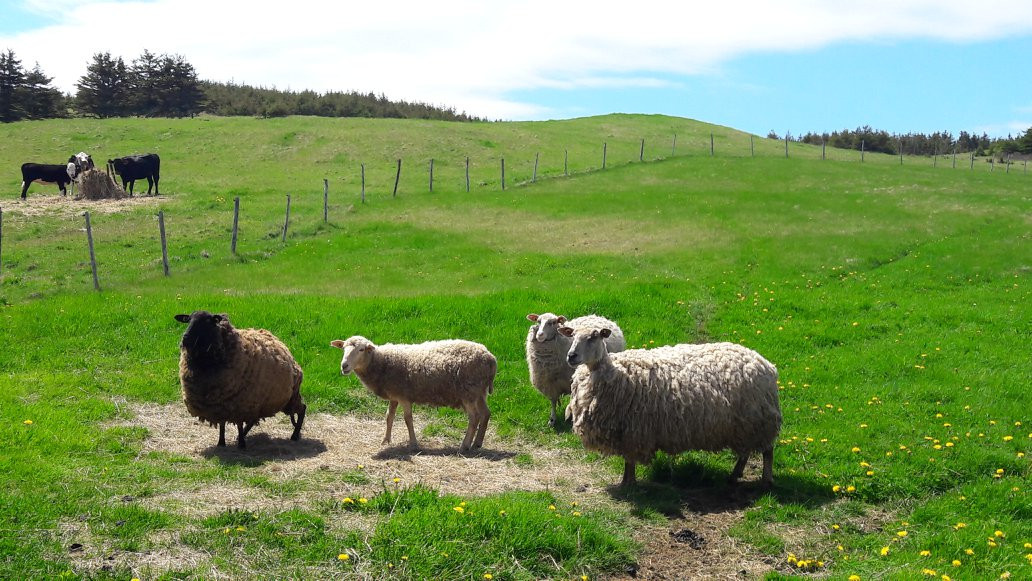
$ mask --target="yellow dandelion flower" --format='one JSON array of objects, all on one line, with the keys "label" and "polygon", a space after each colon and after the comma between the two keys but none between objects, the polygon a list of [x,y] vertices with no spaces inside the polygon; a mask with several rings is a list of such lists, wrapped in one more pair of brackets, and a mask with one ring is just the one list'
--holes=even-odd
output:
[{"label": "yellow dandelion flower", "polygon": [[935,570],[934,570],[926,568],[922,569],[922,574],[926,575],[927,576],[934,576],[937,574]]},{"label": "yellow dandelion flower", "polygon": [[832,485],[832,490],[834,493],[838,493],[841,489],[841,486],[839,485],[834,485],[833,487]]},{"label": "yellow dandelion flower", "polygon": [[858,447],[853,446],[855,447],[851,448],[851,452],[856,453],[858,453],[862,450]]},{"label": "yellow dandelion flower", "polygon": [[350,559],[349,555],[345,553],[342,553],[337,556],[338,560],[342,561],[346,561]]},{"label": "yellow dandelion flower", "polygon": [[944,574],[940,576],[941,580],[942,581],[951,581],[951,579],[948,575]]},{"label": "yellow dandelion flower", "polygon": [[836,549],[841,552],[842,551],[844,551],[844,548],[842,544],[836,546]]},{"label": "yellow dandelion flower", "polygon": [[408,560],[408,556],[406,555],[404,555],[400,558],[404,561],[406,561]]},{"label": "yellow dandelion flower", "polygon": [[361,496],[358,500],[359,503],[361,504],[365,504],[369,501],[366,498],[362,497]]},{"label": "yellow dandelion flower", "polygon": [[241,532],[245,531],[246,530],[245,527],[241,526],[237,526],[235,530]]},{"label": "yellow dandelion flower", "polygon": [[1024,544],[1024,548],[1027,549],[1032,549],[1032,543],[1028,542],[1027,542],[1025,543]]},{"label": "yellow dandelion flower", "polygon": [[459,506],[455,506],[453,509],[453,511],[460,513],[460,514],[465,512],[465,510],[463,507]]},{"label": "yellow dandelion flower", "polygon": [[1008,435],[1003,437],[1003,441],[1008,442],[1012,440],[1013,440],[1013,436]]},{"label": "yellow dandelion flower", "polygon": [[988,545],[990,548],[994,548],[998,546],[996,542],[992,540],[990,540],[988,541]]},{"label": "yellow dandelion flower", "polygon": [[357,467],[359,470],[364,469],[364,465],[362,464],[358,464]]},{"label": "yellow dandelion flower", "polygon": [[965,554],[970,556],[973,555],[974,555],[974,550],[970,548],[968,548],[964,550]]},{"label": "yellow dandelion flower", "polygon": [[354,500],[349,497],[346,497],[341,501],[345,504],[353,504],[354,502]]},{"label": "yellow dandelion flower", "polygon": [[556,509],[555,505],[554,504],[550,504],[548,507],[549,510],[555,511]]},{"label": "yellow dandelion flower", "polygon": [[933,449],[937,450],[941,450],[942,448],[943,447],[939,444],[937,444],[933,446]]},{"label": "yellow dandelion flower", "polygon": [[896,532],[897,537],[903,538],[907,536],[909,531],[903,530]]},{"label": "yellow dandelion flower", "polygon": [[588,581],[589,579],[590,578],[586,575],[581,575],[581,581]]},{"label": "yellow dandelion flower", "polygon": [[924,550],[920,551],[919,555],[923,557],[927,557],[931,555],[931,552],[928,550]]},{"label": "yellow dandelion flower", "polygon": [[861,579],[859,575],[853,574],[848,577],[848,581],[861,581]]},{"label": "yellow dandelion flower", "polygon": [[25,419],[27,420],[24,420],[23,424],[27,425],[31,425],[33,424],[33,420],[29,419]]},{"label": "yellow dandelion flower", "polygon": [[399,483],[401,479],[399,477],[395,477],[394,479],[393,477],[393,482],[395,483]]},{"label": "yellow dandelion flower", "polygon": [[998,530],[997,529],[994,533],[994,536],[1000,538],[1000,537],[1004,537],[1005,535],[1002,531]]},{"label": "yellow dandelion flower", "polygon": [[505,516],[507,514],[505,510],[500,510],[499,512],[499,516]]},{"label": "yellow dandelion flower", "polygon": [[866,471],[866,473],[867,476],[872,476],[874,475],[874,471],[873,470],[870,470]]},{"label": "yellow dandelion flower", "polygon": [[962,564],[961,560],[955,559],[950,563],[955,567],[960,567]]},{"label": "yellow dandelion flower", "polygon": [[483,576],[484,579],[489,579],[487,580],[493,579],[493,575],[489,573],[485,573]]},{"label": "yellow dandelion flower", "polygon": [[581,512],[577,511],[573,511],[572,514],[572,515],[576,517],[580,517],[581,516]]},{"label": "yellow dandelion flower", "polygon": [[958,530],[967,526],[967,524],[963,522],[959,522],[954,525],[955,530]]},{"label": "yellow dandelion flower", "polygon": [[855,492],[856,488],[854,487],[856,486],[850,485],[846,487],[846,492],[849,493]]},{"label": "yellow dandelion flower", "polygon": [[832,527],[833,530],[840,530],[840,525],[836,524],[833,524]]},{"label": "yellow dandelion flower", "polygon": [[862,429],[864,429],[868,427],[868,424],[864,423],[862,423],[858,426]]},{"label": "yellow dandelion flower", "polygon": [[885,546],[881,548],[880,553],[881,556],[886,556],[889,552],[889,547],[887,546]]},{"label": "yellow dandelion flower", "polygon": [[944,445],[947,447],[954,447],[955,444],[952,442],[948,442]]}]

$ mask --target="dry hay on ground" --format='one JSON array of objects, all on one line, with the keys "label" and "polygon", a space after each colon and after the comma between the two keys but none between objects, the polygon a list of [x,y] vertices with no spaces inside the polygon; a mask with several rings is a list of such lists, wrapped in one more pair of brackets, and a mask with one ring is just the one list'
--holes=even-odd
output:
[{"label": "dry hay on ground", "polygon": [[[302,483],[296,487],[258,487],[236,481],[176,483],[145,498],[131,500],[145,507],[200,518],[228,510],[275,511],[311,507],[323,500],[376,495],[400,477],[399,487],[422,483],[446,494],[479,496],[513,490],[549,490],[564,499],[626,513],[635,509],[634,501],[624,499],[614,486],[619,476],[598,462],[586,462],[580,450],[544,448],[517,438],[500,439],[492,428],[488,432],[485,450],[464,454],[458,451],[459,437],[420,436],[421,450],[409,450],[403,445],[382,446],[384,419],[314,413],[306,419],[302,440],[290,442],[291,427],[285,416],[270,418],[250,432],[246,450],[235,449],[235,430],[230,425],[227,448],[216,447],[217,430],[190,417],[182,404],[128,404],[130,419],[119,421],[118,426],[144,427],[148,432],[139,457],[144,461],[151,452],[175,456],[179,463],[183,457],[252,466],[249,473],[276,482]],[[726,489],[681,491],[680,510],[659,524],[636,521],[635,536],[642,548],[634,575],[638,580],[758,578],[776,568],[776,562],[728,536],[728,529],[740,520],[756,496],[732,494]],[[175,543],[157,542],[134,562],[133,555],[122,554],[130,566],[145,566],[152,571],[167,571],[160,561],[205,567],[208,560]],[[373,532],[378,516],[343,511],[327,523],[333,528]],[[95,551],[78,562],[83,569],[94,571],[108,562],[107,553]],[[404,426],[395,425],[395,441],[407,442]],[[348,483],[357,472],[366,476],[364,485]],[[666,485],[645,483],[645,495],[649,488],[666,489]],[[416,418],[417,435],[425,423]],[[686,536],[702,542],[683,542]],[[628,574],[610,578],[631,579]],[[70,543],[73,536],[61,535]]]},{"label": "dry hay on ground", "polygon": [[98,200],[101,199],[122,199],[128,197],[126,192],[105,172],[95,169],[90,169],[82,173],[78,178],[80,192],[76,199]]},{"label": "dry hay on ground", "polygon": [[25,200],[17,199],[12,202],[1,204],[4,216],[20,214],[26,217],[54,216],[61,218],[80,218],[86,210],[94,214],[114,214],[131,210],[138,207],[156,205],[162,202],[165,198],[159,196],[112,199],[89,200],[66,196],[56,195],[34,195]]}]

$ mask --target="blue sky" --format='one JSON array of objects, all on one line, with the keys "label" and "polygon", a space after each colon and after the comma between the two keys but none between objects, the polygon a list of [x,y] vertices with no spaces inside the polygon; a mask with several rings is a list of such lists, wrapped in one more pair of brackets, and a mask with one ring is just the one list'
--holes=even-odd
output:
[{"label": "blue sky", "polygon": [[671,114],[716,123],[760,134],[820,132],[867,125],[892,132],[969,131],[997,136],[1022,133],[1032,125],[1032,76],[1025,71],[1032,51],[1032,3],[936,1],[743,0],[708,3],[638,0],[630,11],[626,2],[526,0],[518,3],[465,0],[395,0],[389,12],[372,5],[295,0],[288,4],[237,0],[0,0],[0,49],[12,49],[28,68],[38,61],[57,86],[70,92],[94,52],[108,51],[130,61],[144,50],[185,55],[202,78],[295,89],[375,91],[391,97],[446,105],[492,119],[554,119],[618,112]]}]

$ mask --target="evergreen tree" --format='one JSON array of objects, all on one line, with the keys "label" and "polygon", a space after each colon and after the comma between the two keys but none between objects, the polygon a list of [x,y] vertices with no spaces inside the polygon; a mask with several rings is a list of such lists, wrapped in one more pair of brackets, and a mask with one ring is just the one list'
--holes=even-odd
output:
[{"label": "evergreen tree", "polygon": [[32,70],[25,74],[25,81],[20,101],[27,118],[32,119],[43,119],[67,116],[67,105],[65,96],[57,89],[51,86],[52,77],[46,76],[37,62]]},{"label": "evergreen tree", "polygon": [[159,115],[161,106],[158,91],[158,86],[162,73],[162,63],[159,57],[145,49],[141,55],[133,61],[129,71],[130,75],[131,97],[131,113],[137,115],[151,117]]},{"label": "evergreen tree", "polygon": [[82,76],[77,84],[76,102],[81,113],[102,118],[122,116],[131,111],[129,73],[121,57],[114,60],[109,52],[95,54],[92,62],[88,65],[86,75]]},{"label": "evergreen tree", "polygon": [[159,115],[171,117],[180,117],[193,116],[202,110],[204,98],[194,67],[180,55],[162,55],[160,73],[156,83],[155,90],[159,105]]},{"label": "evergreen tree", "polygon": [[0,53],[0,122],[12,122],[23,118],[24,112],[21,108],[18,97],[24,87],[25,81],[25,73],[13,50],[8,49],[5,53]]}]

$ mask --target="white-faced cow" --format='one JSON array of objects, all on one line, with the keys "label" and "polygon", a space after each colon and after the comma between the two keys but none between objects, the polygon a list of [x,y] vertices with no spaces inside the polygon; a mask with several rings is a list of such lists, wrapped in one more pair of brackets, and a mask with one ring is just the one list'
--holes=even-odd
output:
[{"label": "white-faced cow", "polygon": [[80,180],[84,172],[94,169],[95,167],[92,157],[87,152],[80,152],[69,158],[68,163],[76,165],[76,175],[71,183],[71,188],[74,196],[75,191],[75,186]]},{"label": "white-faced cow", "polygon": [[160,157],[156,154],[134,155],[108,160],[109,167],[122,179],[123,189],[127,190],[132,197],[133,193],[133,185],[136,179],[148,179],[148,195],[150,195],[152,186],[155,194],[160,194],[158,187],[160,168]]},{"label": "white-faced cow", "polygon": [[30,163],[22,164],[21,169],[23,180],[21,194],[21,199],[26,199],[27,191],[31,183],[36,182],[44,184],[57,184],[62,194],[67,195],[66,187],[78,174],[78,167],[73,162],[65,165]]}]

